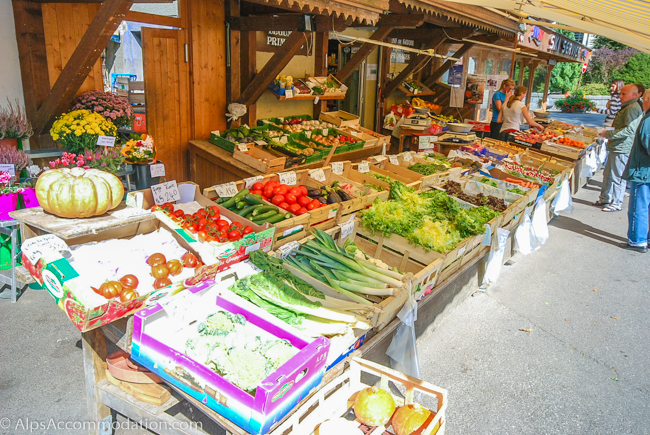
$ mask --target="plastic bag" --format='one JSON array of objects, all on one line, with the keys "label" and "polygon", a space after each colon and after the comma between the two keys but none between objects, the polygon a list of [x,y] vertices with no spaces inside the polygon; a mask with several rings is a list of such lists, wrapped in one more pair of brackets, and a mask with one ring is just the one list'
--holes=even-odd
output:
[{"label": "plastic bag", "polygon": [[594,173],[598,168],[598,162],[595,150],[592,149],[587,153],[583,162],[580,176],[583,178],[589,178],[593,177]]},{"label": "plastic bag", "polygon": [[397,120],[395,115],[393,112],[389,112],[385,117],[384,119],[383,126],[384,129],[393,130],[397,124]]},{"label": "plastic bag", "polygon": [[228,106],[228,111],[230,112],[225,115],[228,117],[228,121],[234,121],[242,117],[247,113],[247,109],[245,105],[238,103],[230,103]]},{"label": "plastic bag", "polygon": [[421,378],[417,350],[415,328],[414,324],[417,318],[417,303],[411,293],[409,298],[398,314],[402,324],[398,328],[386,352],[391,359],[391,367],[407,375],[417,378]]},{"label": "plastic bag", "polygon": [[571,194],[571,190],[569,185],[568,180],[564,180],[557,195],[552,204],[554,214],[559,215],[561,211],[571,215],[573,207]]},{"label": "plastic bag", "polygon": [[536,201],[535,207],[531,221],[533,231],[540,245],[544,245],[547,241],[549,237],[549,232],[547,222],[547,206],[545,201],[543,197],[538,197]]},{"label": "plastic bag", "polygon": [[497,246],[490,252],[484,277],[483,276],[482,287],[486,287],[497,282],[503,262],[504,252],[505,254],[505,247],[510,233],[511,232],[502,228],[497,228]]},{"label": "plastic bag", "polygon": [[522,218],[522,221],[517,228],[515,235],[515,244],[514,249],[522,254],[527,255],[540,248],[541,245],[538,240],[533,230],[530,215],[530,208],[527,208]]}]

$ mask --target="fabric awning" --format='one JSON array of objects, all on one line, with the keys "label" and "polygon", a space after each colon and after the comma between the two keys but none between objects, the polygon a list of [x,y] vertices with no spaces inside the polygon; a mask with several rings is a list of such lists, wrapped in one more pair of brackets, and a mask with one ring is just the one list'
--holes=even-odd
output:
[{"label": "fabric awning", "polygon": [[293,11],[314,14],[334,15],[348,19],[351,24],[365,26],[372,26],[377,23],[382,13],[389,8],[389,0],[286,0],[245,0],[252,3],[264,4]]},{"label": "fabric awning", "polygon": [[550,20],[560,23],[570,30],[579,31],[603,36],[617,41],[645,52],[650,53],[650,6],[648,1],[637,0],[471,0],[447,0],[450,2],[468,5],[480,6],[510,12],[522,18],[526,16]]}]

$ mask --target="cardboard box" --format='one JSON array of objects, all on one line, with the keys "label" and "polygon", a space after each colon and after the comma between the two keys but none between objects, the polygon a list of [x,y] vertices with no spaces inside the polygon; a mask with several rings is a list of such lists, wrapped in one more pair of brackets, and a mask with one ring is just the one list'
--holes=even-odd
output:
[{"label": "cardboard box", "polygon": [[[175,298],[173,305],[157,306],[143,310],[134,317],[133,338],[131,353],[132,358],[178,388],[225,417],[251,434],[265,434],[321,383],[330,342],[323,336],[309,343],[291,327],[268,313],[227,291],[220,291],[220,287],[206,281],[203,285],[184,293],[183,299]],[[182,347],[174,344],[174,333],[182,328],[196,328],[196,322],[219,310],[223,310],[245,316],[246,320],[279,339],[285,339],[301,351],[270,375],[258,387],[253,395],[236,386],[203,364],[185,355]]]},{"label": "cardboard box", "polygon": [[326,112],[321,112],[319,119],[322,121],[331,123],[336,125],[340,127],[354,127],[359,126],[360,122],[360,117],[356,115],[351,114],[347,112],[339,110],[340,111]]}]

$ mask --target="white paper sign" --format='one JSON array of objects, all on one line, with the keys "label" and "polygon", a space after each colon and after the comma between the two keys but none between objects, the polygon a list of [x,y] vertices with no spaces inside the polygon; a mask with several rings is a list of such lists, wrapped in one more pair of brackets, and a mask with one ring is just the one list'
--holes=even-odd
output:
[{"label": "white paper sign", "polygon": [[375,160],[378,162],[381,162],[386,160],[386,156],[381,155],[379,156],[375,156]]},{"label": "white paper sign", "polygon": [[177,181],[173,180],[168,182],[163,183],[152,186],[151,189],[154,198],[154,202],[157,206],[166,202],[172,202],[180,200],[180,195],[178,187],[176,182]]},{"label": "white paper sign", "polygon": [[248,152],[248,146],[246,144],[242,143],[241,143],[237,145],[238,150],[242,152]]},{"label": "white paper sign", "polygon": [[411,156],[410,152],[403,152],[402,155],[403,159],[408,162],[411,161],[412,161],[412,154]]},{"label": "white paper sign", "polygon": [[463,247],[459,249],[457,256],[457,258],[461,257],[466,250],[466,247]]},{"label": "white paper sign", "polygon": [[250,190],[253,186],[256,183],[262,180],[263,178],[263,176],[256,176],[254,177],[245,178],[244,180],[245,182],[245,188]]},{"label": "white paper sign", "polygon": [[318,104],[319,100],[319,96],[316,96],[314,100],[314,104]]},{"label": "white paper sign", "polygon": [[12,176],[15,176],[15,165],[13,164],[0,164],[0,171],[5,172],[10,172],[8,173]]},{"label": "white paper sign", "polygon": [[154,164],[150,165],[150,173],[152,178],[160,177],[164,177],[165,175],[165,169],[164,164],[160,163],[158,164]]},{"label": "white paper sign", "polygon": [[331,219],[335,217],[338,211],[338,208],[333,208],[335,209],[330,210],[328,214],[328,219]]},{"label": "white paper sign", "polygon": [[399,161],[397,157],[398,156],[393,155],[389,155],[388,158],[389,158],[389,162],[396,165],[399,165]]},{"label": "white paper sign", "polygon": [[316,180],[321,182],[325,182],[326,178],[323,169],[319,168],[310,171],[310,177]]},{"label": "white paper sign", "polygon": [[292,185],[296,185],[297,179],[296,173],[293,171],[289,171],[291,172],[280,173],[278,174],[279,180],[281,184]]},{"label": "white paper sign", "polygon": [[256,140],[255,142],[254,140],[254,143],[260,146],[263,146],[267,144],[265,141],[260,140]]},{"label": "white paper sign", "polygon": [[298,225],[294,227],[283,231],[283,237],[285,237],[297,232],[303,229],[303,225]]},{"label": "white paper sign", "polygon": [[245,255],[247,255],[251,253],[260,249],[261,245],[261,243],[259,242],[257,243],[246,247],[245,251]]},{"label": "white paper sign", "polygon": [[278,250],[280,253],[282,259],[284,259],[288,257],[294,249],[298,248],[300,245],[297,241],[292,241],[278,248]]},{"label": "white paper sign", "polygon": [[436,143],[438,139],[438,137],[436,136],[420,136],[419,139],[419,148],[422,149],[430,149],[434,148],[435,141]]},{"label": "white paper sign", "polygon": [[331,163],[331,168],[333,173],[338,175],[342,175],[343,173],[343,169],[344,167],[343,162],[335,162]]},{"label": "white paper sign", "polygon": [[286,144],[288,141],[288,137],[286,136],[281,136],[279,139],[280,142],[284,144]]},{"label": "white paper sign", "polygon": [[294,94],[293,95],[293,90],[287,89],[285,91],[285,97],[286,99],[290,99],[293,98]]},{"label": "white paper sign", "polygon": [[368,162],[362,162],[358,164],[358,171],[362,173],[368,173],[369,171],[369,166]]},{"label": "white paper sign", "polygon": [[236,186],[235,182],[223,183],[225,184],[217,185],[213,186],[213,187],[217,194],[221,198],[228,197],[234,197],[238,192],[237,186]]},{"label": "white paper sign", "polygon": [[99,135],[97,141],[97,145],[99,146],[114,147],[116,139],[116,137],[111,136],[107,136]]},{"label": "white paper sign", "polygon": [[31,263],[34,265],[43,257],[50,253],[68,250],[68,246],[63,240],[56,236],[49,234],[28,239],[22,244],[22,251]]},{"label": "white paper sign", "polygon": [[151,213],[151,211],[133,207],[126,207],[126,208],[114,212],[110,214],[113,218],[122,219],[126,219],[134,217],[143,216],[147,215]]},{"label": "white paper sign", "polygon": [[340,239],[342,240],[346,237],[353,233],[354,226],[354,222],[353,220],[345,223],[339,224],[339,226],[341,229],[341,234]]},{"label": "white paper sign", "polygon": [[324,128],[322,131],[322,135],[326,137],[329,135],[329,128]]}]

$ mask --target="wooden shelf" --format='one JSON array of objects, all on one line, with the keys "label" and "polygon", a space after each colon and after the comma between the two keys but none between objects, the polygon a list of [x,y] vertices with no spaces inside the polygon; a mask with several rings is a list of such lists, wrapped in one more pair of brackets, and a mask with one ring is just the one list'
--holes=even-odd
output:
[{"label": "wooden shelf", "polygon": [[422,83],[418,81],[411,80],[411,83],[414,83],[422,87],[422,91],[420,91],[417,93],[418,94],[409,92],[407,88],[401,84],[398,87],[399,90],[403,92],[407,96],[411,97],[428,96],[434,95],[437,93]]},{"label": "wooden shelf", "polygon": [[[310,95],[302,94],[296,95],[292,98],[287,99],[286,97],[278,95],[274,93],[272,94],[280,101],[292,101],[290,100],[302,101],[315,100],[316,95]],[[320,101],[337,100],[342,100],[345,98],[345,94],[341,95],[342,94],[338,94],[333,96],[322,95],[318,96]]]}]

